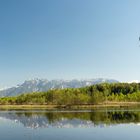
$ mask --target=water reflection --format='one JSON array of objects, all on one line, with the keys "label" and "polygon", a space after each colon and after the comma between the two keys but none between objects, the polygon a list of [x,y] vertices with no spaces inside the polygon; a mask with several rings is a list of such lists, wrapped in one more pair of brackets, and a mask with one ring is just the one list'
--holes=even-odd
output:
[{"label": "water reflection", "polygon": [[26,127],[33,128],[48,128],[52,127],[61,128],[78,128],[89,127],[87,128],[93,127],[97,127],[112,126],[112,125],[132,123],[139,124],[140,122],[140,111],[138,110],[112,110],[107,109],[103,110],[99,110],[81,111],[0,111],[0,118],[2,119],[6,119],[22,124]]}]

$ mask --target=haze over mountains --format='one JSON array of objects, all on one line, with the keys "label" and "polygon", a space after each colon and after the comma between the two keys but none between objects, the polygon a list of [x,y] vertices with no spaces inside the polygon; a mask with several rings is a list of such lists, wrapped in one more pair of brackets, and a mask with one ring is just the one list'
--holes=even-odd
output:
[{"label": "haze over mountains", "polygon": [[10,96],[14,96],[19,95],[24,93],[37,92],[46,91],[54,89],[72,88],[78,88],[92,85],[106,82],[109,83],[115,83],[119,81],[113,79],[109,79],[97,78],[98,79],[93,79],[79,80],[75,79],[71,80],[54,80],[40,79],[28,80],[23,83],[24,84],[17,85],[17,86],[6,89],[0,91],[0,97]]}]

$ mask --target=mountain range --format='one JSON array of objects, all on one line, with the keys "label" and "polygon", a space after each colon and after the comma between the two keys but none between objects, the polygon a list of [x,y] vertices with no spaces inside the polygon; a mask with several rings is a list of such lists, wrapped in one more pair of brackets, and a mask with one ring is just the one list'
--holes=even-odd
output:
[{"label": "mountain range", "polygon": [[25,93],[37,92],[46,91],[54,89],[58,89],[71,88],[78,88],[92,85],[106,82],[107,83],[117,83],[118,81],[113,79],[109,79],[97,78],[98,79],[93,79],[79,80],[75,79],[71,80],[55,80],[39,79],[27,80],[22,84],[18,85],[14,87],[9,88],[2,90],[0,90],[0,97],[13,96],[19,95]]}]

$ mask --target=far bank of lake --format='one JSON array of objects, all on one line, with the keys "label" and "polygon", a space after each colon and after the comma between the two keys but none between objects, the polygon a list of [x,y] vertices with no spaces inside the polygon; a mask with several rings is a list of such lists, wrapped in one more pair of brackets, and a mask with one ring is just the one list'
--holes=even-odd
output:
[{"label": "far bank of lake", "polygon": [[127,107],[131,108],[132,107],[140,107],[140,102],[106,102],[108,103],[103,103],[92,105],[80,104],[82,105],[34,105],[36,104],[32,105],[25,105],[27,104],[19,105],[0,105],[0,109],[51,109],[49,110],[54,109],[89,109],[104,108],[109,108],[114,107],[118,108]]}]

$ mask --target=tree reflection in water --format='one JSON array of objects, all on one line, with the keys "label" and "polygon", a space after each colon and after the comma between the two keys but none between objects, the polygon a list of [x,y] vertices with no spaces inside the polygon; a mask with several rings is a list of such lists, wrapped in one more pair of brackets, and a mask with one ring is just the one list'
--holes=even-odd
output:
[{"label": "tree reflection in water", "polygon": [[0,117],[3,118],[11,120],[16,122],[21,123],[26,127],[34,128],[47,127],[90,127],[107,126],[120,124],[129,123],[134,123],[138,124],[140,121],[140,111],[138,110],[114,110],[106,109],[104,110],[100,110],[80,111],[1,111],[0,113]]}]

